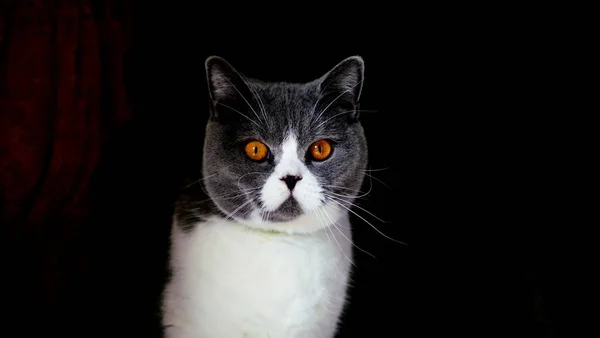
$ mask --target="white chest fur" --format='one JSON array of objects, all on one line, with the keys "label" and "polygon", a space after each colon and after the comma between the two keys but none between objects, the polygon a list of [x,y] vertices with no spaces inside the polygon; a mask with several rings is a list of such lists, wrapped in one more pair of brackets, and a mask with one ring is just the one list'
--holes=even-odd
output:
[{"label": "white chest fur", "polygon": [[347,218],[340,220],[336,229],[324,229],[308,235],[291,235],[261,232],[215,217],[207,222],[199,223],[190,233],[184,233],[174,224],[172,235],[171,261],[172,277],[165,291],[163,303],[163,322],[167,338],[264,338],[298,338],[302,337],[325,338],[333,337],[344,303],[351,259],[350,228]]}]

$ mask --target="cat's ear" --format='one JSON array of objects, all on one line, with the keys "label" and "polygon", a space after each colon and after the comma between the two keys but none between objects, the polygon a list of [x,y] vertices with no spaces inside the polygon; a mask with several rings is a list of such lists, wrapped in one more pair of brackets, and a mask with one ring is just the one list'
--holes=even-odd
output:
[{"label": "cat's ear", "polygon": [[359,102],[364,76],[364,62],[361,56],[353,56],[343,60],[321,78],[320,87],[321,92],[324,94],[332,92],[338,95],[338,100],[344,100],[349,103],[356,104]]},{"label": "cat's ear", "polygon": [[211,56],[206,59],[205,64],[208,88],[210,97],[212,102],[211,117],[216,118],[220,118],[226,115],[231,115],[236,113],[231,110],[236,108],[236,102],[243,100],[250,99],[252,96],[247,84],[242,75],[237,71],[223,58],[216,56]]}]

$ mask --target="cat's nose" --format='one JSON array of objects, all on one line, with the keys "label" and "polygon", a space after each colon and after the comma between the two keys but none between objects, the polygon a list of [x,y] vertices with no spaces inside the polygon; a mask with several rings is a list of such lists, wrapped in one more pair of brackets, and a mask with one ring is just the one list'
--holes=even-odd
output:
[{"label": "cat's nose", "polygon": [[289,190],[293,190],[297,182],[302,179],[302,177],[298,175],[287,175],[279,179],[285,182],[289,189]]}]

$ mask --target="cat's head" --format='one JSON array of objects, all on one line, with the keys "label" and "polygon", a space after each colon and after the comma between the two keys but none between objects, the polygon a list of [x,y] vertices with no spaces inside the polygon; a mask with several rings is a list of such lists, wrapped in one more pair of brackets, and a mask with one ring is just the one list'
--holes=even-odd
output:
[{"label": "cat's head", "polygon": [[236,220],[249,226],[269,230],[307,233],[324,228],[346,214],[362,183],[367,159],[367,143],[358,118],[358,106],[364,75],[364,64],[361,57],[355,56],[344,60],[320,78],[308,83],[265,82],[245,77],[220,57],[209,57],[206,62],[211,114],[207,126],[203,161],[204,185],[211,198],[222,212]]}]

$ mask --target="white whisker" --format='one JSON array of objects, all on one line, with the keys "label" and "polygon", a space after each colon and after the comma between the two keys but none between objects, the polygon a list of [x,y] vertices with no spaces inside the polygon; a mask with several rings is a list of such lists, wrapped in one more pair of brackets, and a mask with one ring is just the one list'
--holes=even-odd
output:
[{"label": "white whisker", "polygon": [[317,117],[316,119],[313,119],[313,122],[317,122],[319,119],[327,109],[341,97],[345,94],[353,90],[354,90],[355,87],[361,84],[364,80],[364,78],[362,79],[350,88],[340,94],[325,107]]},{"label": "white whisker", "polygon": [[370,193],[371,189],[371,186],[369,190],[369,191],[366,192],[362,194],[358,195],[348,195],[331,192],[327,192],[327,193],[346,198],[362,198],[366,196]]},{"label": "white whisker", "polygon": [[[232,82],[226,77],[224,77],[238,93],[246,103],[248,106],[250,108],[257,118],[260,123],[260,118],[256,111],[255,110],[249,102],[244,96]],[[240,74],[238,72],[238,75],[246,85],[247,87],[248,85]]]},{"label": "white whisker", "polygon": [[[208,193],[205,188],[202,184],[199,184],[199,185],[201,189],[207,196],[212,197],[207,200],[212,199],[219,199],[225,197],[231,196],[231,195],[211,196],[212,195]],[[259,190],[261,189],[259,188],[241,189],[238,185],[239,190],[243,192],[244,194],[240,194],[239,196],[242,196],[247,193]],[[224,198],[227,199],[233,199],[237,197],[232,197],[230,198]],[[211,176],[207,176],[206,178],[210,177]]]},{"label": "white whisker", "polygon": [[359,247],[341,231],[336,225],[336,223],[341,226],[342,225],[336,222],[335,222],[326,210],[323,210],[323,211],[328,219],[332,222],[331,224],[349,243],[359,250],[363,252],[376,259],[374,255],[367,251]]},{"label": "white whisker", "polygon": [[253,189],[248,189],[244,191],[241,192],[243,193],[234,193],[226,195],[221,195],[209,197],[209,198],[197,201],[199,203],[201,203],[213,200],[232,200],[243,196],[247,196],[247,193],[260,190],[260,188],[251,188]]},{"label": "white whisker", "polygon": [[342,189],[359,193],[364,193],[363,191],[349,188],[340,186],[332,185],[323,184],[322,186],[324,187],[328,187],[333,188]]},{"label": "white whisker", "polygon": [[244,79],[245,84],[250,88],[254,97],[257,101],[259,105],[259,109],[264,118],[264,122],[266,126],[269,126],[268,122],[268,118],[267,116],[265,107],[260,95],[258,93],[254,87],[248,84],[246,80]]},{"label": "white whisker", "polygon": [[369,174],[365,172],[363,172],[363,174],[377,181],[386,187],[386,188],[391,190],[391,188],[385,183],[379,179],[370,174]]},{"label": "white whisker", "polygon": [[240,183],[242,178],[248,175],[255,174],[261,174],[261,172],[249,172],[251,173],[247,173],[241,176],[240,177],[237,182],[237,187],[238,185],[239,190],[244,191],[240,186]]},{"label": "white whisker", "polygon": [[322,122],[313,129],[317,129],[329,121],[338,116],[341,115],[351,113],[356,111],[353,110],[349,110],[351,111],[345,111],[337,114],[329,118]]},{"label": "white whisker", "polygon": [[[325,231],[331,231],[331,234],[338,247],[340,251],[343,255],[348,261],[351,264],[356,267],[356,266],[352,261],[346,254],[337,240],[331,229],[328,228],[330,227],[326,225],[326,222],[324,227]],[[324,210],[317,209],[315,210],[319,210],[319,214],[322,215],[323,215]],[[325,221],[324,218],[323,221]]]},{"label": "white whisker", "polygon": [[206,176],[195,181],[187,185],[180,189],[184,189],[189,187],[197,183],[199,183],[204,180],[214,176],[220,173],[218,172],[216,172],[208,176]]},{"label": "white whisker", "polygon": [[402,242],[390,237],[382,232],[364,218],[349,208],[345,206],[341,203],[335,200],[330,198],[330,200],[352,213],[361,219],[369,225],[381,235],[386,238],[395,242],[408,246],[406,243]]},{"label": "white whisker", "polygon": [[237,198],[248,195],[248,193],[261,190],[259,188],[255,188],[251,189],[241,190],[243,192],[234,196],[229,197],[225,196],[223,198],[217,197],[211,199],[225,200],[229,200]]},{"label": "white whisker", "polygon": [[313,129],[317,129],[329,121],[338,116],[341,115],[357,112],[370,112],[366,110],[351,110],[347,111],[341,112],[333,116],[322,122]]},{"label": "white whisker", "polygon": [[[369,180],[369,188],[367,192],[364,192],[360,190],[357,190],[343,187],[332,185],[323,185],[326,187],[331,187],[336,188],[343,189],[360,193],[361,194],[354,197],[355,198],[361,198],[366,196],[372,191],[373,187],[372,181],[370,177]],[[342,196],[341,194],[334,193],[334,194]],[[334,192],[329,192],[332,193]]]},{"label": "white whisker", "polygon": [[242,113],[236,109],[225,104],[216,101],[212,101],[215,102],[217,104],[221,105],[239,114],[247,119],[253,123],[258,127],[262,129],[263,129],[263,127],[255,121],[249,117],[245,114]]},{"label": "white whisker", "polygon": [[339,203],[340,202],[348,203],[350,206],[355,207],[367,213],[379,221],[383,223],[390,223],[387,221],[385,221],[375,215],[367,210],[356,204],[342,198],[330,195],[326,197],[328,197],[332,199],[336,199]]},{"label": "white whisker", "polygon": [[[311,116],[313,116],[315,112],[315,110],[317,106],[321,99],[327,95],[329,94],[327,93],[320,95],[319,97],[313,106],[309,114]],[[324,89],[323,90],[324,92]]]},{"label": "white whisker", "polygon": [[362,172],[374,172],[383,171],[391,169],[391,167],[385,167],[383,168],[371,169],[367,169],[359,170]]},{"label": "white whisker", "polygon": [[226,218],[219,224],[224,223],[224,222],[234,218],[236,213],[240,210],[245,206],[252,202],[252,200],[250,199],[243,203],[235,209],[230,213],[226,213]]}]

